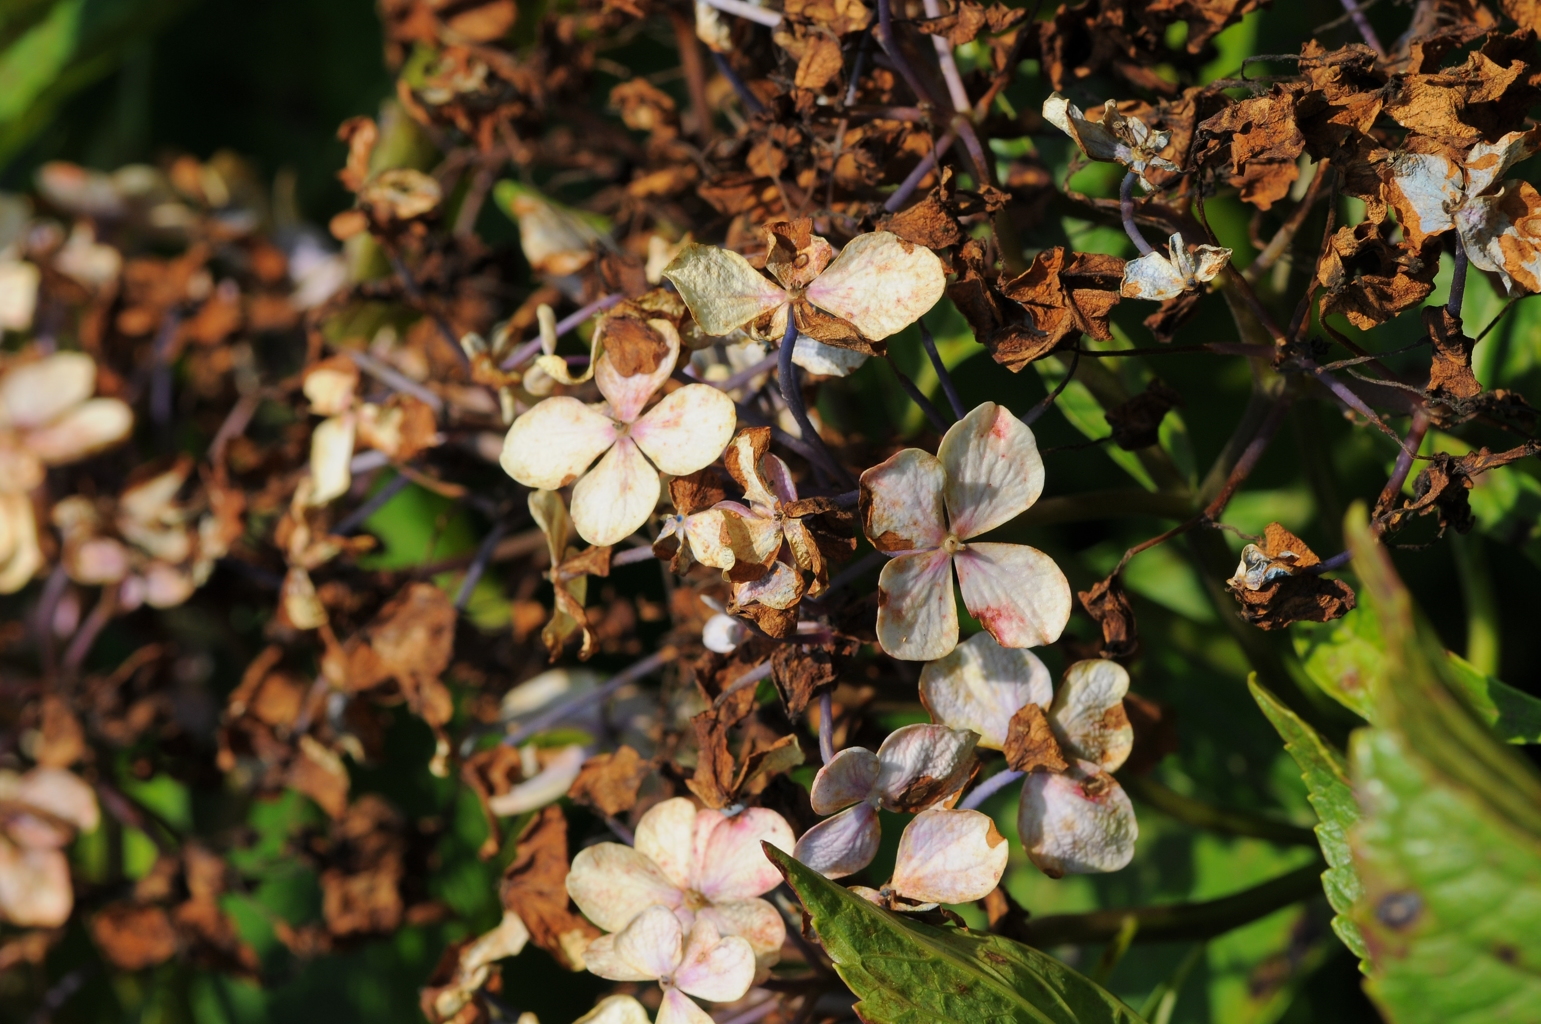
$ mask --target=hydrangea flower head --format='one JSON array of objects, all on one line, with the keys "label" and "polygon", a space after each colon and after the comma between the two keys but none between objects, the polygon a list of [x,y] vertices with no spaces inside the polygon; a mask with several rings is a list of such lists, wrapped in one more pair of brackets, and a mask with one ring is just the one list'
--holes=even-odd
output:
[{"label": "hydrangea flower head", "polygon": [[1153,251],[1126,263],[1121,291],[1123,297],[1159,301],[1170,299],[1214,279],[1230,260],[1232,249],[1208,245],[1188,246],[1179,232],[1170,236],[1167,255]]},{"label": "hydrangea flower head", "polygon": [[721,936],[710,920],[698,919],[687,932],[677,916],[664,906],[653,906],[641,912],[619,933],[603,936],[591,943],[585,954],[586,969],[601,977],[618,981],[658,981],[665,994],[654,1024],[711,1024],[712,1018],[689,997],[728,1003],[744,997],[756,974],[756,954],[747,941],[739,936]]}]

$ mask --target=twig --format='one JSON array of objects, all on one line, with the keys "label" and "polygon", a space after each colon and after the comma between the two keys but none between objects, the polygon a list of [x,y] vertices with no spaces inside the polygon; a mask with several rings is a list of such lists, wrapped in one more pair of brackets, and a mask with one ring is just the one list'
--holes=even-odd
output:
[{"label": "twig", "polygon": [[778,353],[772,353],[757,363],[734,374],[721,382],[715,382],[712,386],[724,391],[731,391],[743,386],[755,377],[768,372],[777,367],[779,358]]},{"label": "twig", "polygon": [[917,321],[922,343],[937,375],[942,389],[954,413],[955,419],[961,419],[967,414],[949,371],[939,353],[932,333],[922,318]]},{"label": "twig", "polygon": [[365,522],[411,483],[411,478],[404,474],[398,474],[381,486],[379,490],[347,516],[338,522],[331,532],[340,536],[347,536],[357,531]]},{"label": "twig", "polygon": [[1120,211],[1122,224],[1126,233],[1142,256],[1151,254],[1155,250],[1143,236],[1135,222],[1135,208],[1133,189],[1139,176],[1131,169],[1123,179],[1120,186]]},{"label": "twig", "polygon": [[516,747],[546,728],[557,723],[587,705],[607,699],[621,688],[657,670],[677,656],[679,651],[671,645],[666,645],[653,654],[636,662],[600,686],[568,698],[531,717],[518,729],[504,737],[503,744]]},{"label": "twig", "polygon": [[1065,376],[1048,395],[1030,410],[1021,418],[1023,423],[1030,426],[1048,410],[1074,377],[1082,353],[1080,349],[1074,349],[1072,353],[1072,362]]},{"label": "twig", "polygon": [[[1407,436],[1401,443],[1401,447],[1388,480],[1376,502],[1376,508],[1389,508],[1391,504],[1400,494],[1417,452],[1421,446],[1431,420],[1426,409],[1420,408],[1414,411]],[[1371,528],[1378,534],[1384,531],[1384,526],[1376,519]]]},{"label": "twig", "polygon": [[949,425],[937,408],[918,387],[898,366],[891,355],[885,355],[885,360],[906,394],[920,409],[937,433],[945,433]]},{"label": "twig", "polygon": [[955,141],[955,134],[948,130],[937,142],[933,150],[924,157],[883,204],[883,209],[889,213],[896,212],[913,193],[920,183],[937,165],[941,156],[947,152]]},{"label": "twig", "polygon": [[877,37],[880,45],[889,59],[916,97],[922,103],[930,102],[936,105],[936,98],[919,77],[900,48],[897,38],[894,33],[891,5],[890,0],[877,0],[878,15],[879,19]]},{"label": "twig", "polygon": [[[943,78],[948,88],[954,111],[966,115],[971,109],[971,104],[959,72],[950,42],[942,35],[932,35],[931,37]],[[934,19],[943,15],[939,0],[924,0],[923,8],[928,19]]]},{"label": "twig", "polygon": [[492,527],[477,549],[455,598],[454,605],[457,612],[464,612],[475,588],[483,574],[497,545],[507,531],[506,521],[500,518]]},{"label": "twig", "polygon": [[826,690],[820,697],[819,744],[821,759],[824,764],[829,764],[834,758],[836,753],[833,740],[833,703],[831,691]]},{"label": "twig", "polygon": [[[422,384],[406,376],[387,364],[360,350],[350,348],[343,351],[361,370],[395,390],[415,397],[431,407],[436,414],[442,413],[444,403],[440,396]],[[456,344],[456,352],[461,350]]]},{"label": "twig", "polygon": [[716,9],[771,28],[777,27],[782,22],[782,13],[741,0],[703,0],[710,6]]},{"label": "twig", "polygon": [[749,687],[754,686],[773,674],[773,663],[768,660],[747,671],[722,690],[713,702],[713,707],[719,707],[724,704],[728,697]]},{"label": "twig", "polygon": [[381,245],[380,249],[386,256],[394,271],[400,279],[409,298],[432,319],[441,335],[456,355],[465,369],[470,370],[470,358],[463,349],[456,334],[446,318],[429,304],[425,295],[403,260],[398,253],[388,246]]},{"label": "twig", "polygon": [[1026,773],[1013,769],[1003,769],[976,786],[958,805],[962,809],[976,809],[1002,789],[1023,778]]},{"label": "twig", "polygon": [[1386,57],[1386,52],[1363,10],[1356,0],[1341,0],[1342,5],[1360,33],[1365,43],[1382,58]]},{"label": "twig", "polygon": [[657,555],[650,546],[640,545],[613,556],[610,561],[610,567],[614,567],[635,564],[656,559]]},{"label": "twig", "polygon": [[1502,308],[1473,340],[1481,341],[1520,300],[1527,298],[1536,293],[1522,293],[1511,296]]},{"label": "twig", "polygon": [[112,585],[103,588],[97,602],[85,620],[78,628],[63,656],[62,671],[67,678],[76,678],[90,651],[101,632],[111,620],[117,608],[117,587]]},{"label": "twig", "polygon": [[792,359],[794,353],[797,334],[794,312],[790,307],[787,311],[787,324],[778,355],[778,382],[782,397],[800,429],[802,441],[812,449],[818,451],[836,475],[854,484],[849,474],[833,457],[812,423],[805,406],[798,379],[797,369]]},{"label": "twig", "polygon": [[712,57],[719,72],[730,84],[742,103],[751,115],[764,114],[765,106],[750,89],[723,54],[713,50]]},{"label": "twig", "polygon": [[831,579],[828,585],[818,596],[805,598],[806,601],[816,603],[827,600],[832,593],[850,584],[876,566],[886,561],[886,555],[880,551],[872,551],[847,567]]},{"label": "twig", "polygon": [[1332,172],[1330,160],[1324,159],[1317,164],[1315,174],[1305,194],[1290,215],[1257,257],[1241,274],[1247,281],[1255,283],[1261,274],[1268,269],[1286,252],[1306,217],[1314,206]]}]

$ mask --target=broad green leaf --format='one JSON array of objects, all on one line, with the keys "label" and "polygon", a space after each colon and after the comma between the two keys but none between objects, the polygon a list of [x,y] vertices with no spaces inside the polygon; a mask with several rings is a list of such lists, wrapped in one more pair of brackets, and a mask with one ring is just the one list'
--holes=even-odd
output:
[{"label": "broad green leaf", "polygon": [[1253,674],[1248,684],[1255,700],[1285,742],[1285,748],[1298,764],[1307,787],[1308,799],[1320,820],[1314,829],[1329,867],[1321,877],[1330,906],[1337,912],[1331,925],[1347,947],[1363,960],[1367,955],[1363,938],[1354,923],[1346,916],[1364,889],[1354,869],[1347,833],[1360,816],[1343,756],[1310,726],[1259,683]]},{"label": "broad green leaf", "polygon": [[1482,672],[1457,655],[1450,653],[1447,658],[1452,680],[1458,684],[1472,710],[1492,727],[1500,740],[1512,744],[1526,744],[1541,743],[1541,701],[1534,697]]},{"label": "broad green leaf", "polygon": [[1345,529],[1366,603],[1374,610],[1385,643],[1386,670],[1369,689],[1375,727],[1356,731],[1350,746],[1351,777],[1361,805],[1361,820],[1349,836],[1364,892],[1352,910],[1371,954],[1367,990],[1394,1024],[1518,1024],[1541,1021],[1541,952],[1535,940],[1541,929],[1541,778],[1530,764],[1500,743],[1463,697],[1456,671],[1416,612],[1387,555],[1369,529],[1362,504],[1351,513]]},{"label": "broad green leaf", "polygon": [[1143,1024],[1142,1019],[1113,995],[1045,953],[1002,937],[918,923],[877,907],[802,865],[787,853],[765,845],[766,854],[777,864],[801,900],[839,975],[857,996],[856,1011],[867,1024],[932,1024],[936,1021],[1005,1024]]}]

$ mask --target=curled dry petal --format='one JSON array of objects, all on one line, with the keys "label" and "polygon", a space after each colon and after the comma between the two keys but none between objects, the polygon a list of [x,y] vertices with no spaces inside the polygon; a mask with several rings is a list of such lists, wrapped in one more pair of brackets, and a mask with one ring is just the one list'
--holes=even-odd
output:
[{"label": "curled dry petal", "polygon": [[863,801],[812,826],[798,840],[793,853],[799,861],[828,878],[839,878],[855,873],[868,865],[876,855],[881,839],[877,810],[871,803]]},{"label": "curled dry petal", "polygon": [[580,537],[592,545],[601,546],[613,545],[629,536],[642,526],[655,509],[662,491],[657,472],[640,451],[638,443],[628,435],[618,439],[593,470],[584,475],[573,488],[571,513],[574,525]]},{"label": "curled dry petal", "polygon": [[1461,168],[1443,154],[1399,151],[1393,155],[1389,163],[1389,197],[1401,215],[1405,232],[1410,243],[1419,247],[1425,238],[1450,230],[1454,226],[1451,213],[1465,200]]},{"label": "curled dry petal", "polygon": [[890,232],[879,231],[860,235],[850,241],[832,263],[806,288],[807,299],[814,305],[852,324],[866,338],[874,341],[888,338],[916,321],[939,301],[945,289],[945,272],[938,257],[927,248],[906,242]]},{"label": "curled dry petal", "polygon": [[346,493],[351,485],[351,473],[350,466],[355,442],[356,420],[352,414],[346,414],[325,419],[313,430],[309,465],[312,479],[310,503],[316,506],[325,505]]},{"label": "curled dry petal", "polygon": [[914,551],[939,547],[945,539],[947,531],[943,510],[943,494],[947,481],[943,464],[935,457],[919,449],[904,449],[863,473],[860,480],[860,504],[864,530],[877,550],[889,552]]},{"label": "curled dry petal", "polygon": [[934,719],[955,729],[968,729],[980,734],[979,746],[999,750],[1004,748],[1011,718],[1022,707],[1031,702],[1047,710],[1054,695],[1049,671],[1039,658],[1029,651],[1002,647],[989,633],[978,633],[959,644],[951,653],[922,667],[919,686],[922,701]]},{"label": "curled dry petal", "polygon": [[1087,659],[1072,664],[1066,672],[1049,711],[1049,720],[1057,738],[1067,753],[1109,772],[1122,766],[1132,749],[1133,730],[1123,705],[1123,698],[1128,693],[1129,679],[1127,671],[1118,663],[1103,659]]},{"label": "curled dry petal", "polygon": [[905,726],[896,730],[885,739],[878,750],[879,775],[876,787],[885,808],[896,811],[915,812],[949,799],[959,793],[972,774],[975,764],[974,749],[979,736],[969,731],[955,730],[944,726],[924,723]]},{"label": "curled dry petal", "polygon": [[1071,137],[1084,154],[1093,159],[1121,163],[1139,175],[1139,180],[1145,191],[1152,191],[1152,186],[1145,176],[1148,169],[1153,167],[1173,173],[1179,173],[1181,168],[1159,155],[1171,142],[1171,131],[1154,132],[1140,119],[1119,114],[1115,100],[1106,100],[1101,121],[1090,121],[1080,109],[1059,93],[1054,93],[1045,102],[1042,109],[1044,118]]},{"label": "curled dry petal", "polygon": [[949,653],[957,644],[958,622],[952,584],[952,556],[940,549],[895,556],[883,567],[879,580],[879,602],[876,631],[883,649],[893,657],[908,660],[931,660]]},{"label": "curled dry petal", "polygon": [[1064,774],[1036,772],[1027,775],[1019,805],[1018,831],[1033,863],[1053,878],[1069,873],[1113,872],[1127,865],[1133,856],[1138,827],[1130,799],[1113,777],[1089,762],[1074,762]]},{"label": "curled dry petal", "polygon": [[909,824],[901,837],[890,888],[899,895],[921,902],[959,904],[981,899],[995,888],[1004,872],[1009,852],[1006,841],[986,814],[971,810],[932,808],[918,814]]},{"label": "curled dry petal", "polygon": [[1541,292],[1541,194],[1528,182],[1508,181],[1496,195],[1473,197],[1457,217],[1463,243],[1473,266],[1499,274],[1507,290],[1512,292],[1516,286],[1529,293]]},{"label": "curled dry petal", "polygon": [[784,290],[758,272],[743,256],[729,250],[694,243],[685,247],[662,273],[678,290],[701,330],[707,334],[717,336],[724,335],[787,303],[789,297]]},{"label": "curled dry petal", "polygon": [[959,584],[965,606],[1002,646],[1015,648],[1047,645],[1056,641],[1067,624],[1071,609],[1071,591],[1066,577],[1049,556],[1026,545],[998,543],[971,543],[954,557]]},{"label": "curled dry petal", "polygon": [[508,792],[490,798],[486,804],[493,814],[504,816],[518,815],[546,805],[566,795],[581,770],[586,758],[585,749],[580,745],[573,744],[560,748],[535,776],[513,786]]},{"label": "curled dry petal", "polygon": [[937,452],[945,473],[944,497],[952,534],[962,539],[978,536],[1005,523],[1028,509],[1040,496],[1044,481],[1044,469],[1032,430],[1004,407],[986,401],[948,429]]},{"label": "curled dry petal", "polygon": [[79,352],[58,352],[44,358],[12,367],[0,379],[0,423],[23,429],[42,426],[91,397],[95,389],[96,365],[90,356]]},{"label": "curled dry petal", "polygon": [[616,426],[611,419],[574,398],[562,396],[544,400],[516,419],[506,435],[500,460],[503,469],[516,481],[528,487],[551,490],[572,484],[604,452],[616,441]]},{"label": "curled dry petal", "polygon": [[814,812],[823,815],[831,814],[854,803],[865,801],[876,786],[880,772],[878,756],[868,749],[860,747],[849,747],[841,750],[819,770],[810,789],[810,802]]},{"label": "curled dry petal", "polygon": [[619,931],[641,912],[652,905],[677,906],[683,901],[681,889],[646,855],[629,847],[613,843],[600,843],[582,850],[574,857],[566,882],[567,891],[577,906],[594,924],[607,931]]},{"label": "curled dry petal", "polygon": [[696,922],[690,933],[680,961],[673,975],[673,985],[689,995],[716,1002],[729,1002],[742,998],[753,981],[756,969],[754,950],[746,940],[737,936],[720,936],[712,923],[703,919]]},{"label": "curled dry petal", "polygon": [[670,394],[644,415],[631,427],[630,435],[660,470],[673,476],[683,476],[697,471],[712,463],[721,453],[731,439],[736,422],[736,409],[731,398],[718,389],[706,384],[689,384]]},{"label": "curled dry petal", "polygon": [[1160,301],[1173,298],[1215,278],[1228,262],[1231,255],[1231,249],[1209,245],[1187,246],[1179,233],[1174,233],[1169,241],[1167,256],[1154,251],[1126,263],[1121,293],[1124,297]]}]

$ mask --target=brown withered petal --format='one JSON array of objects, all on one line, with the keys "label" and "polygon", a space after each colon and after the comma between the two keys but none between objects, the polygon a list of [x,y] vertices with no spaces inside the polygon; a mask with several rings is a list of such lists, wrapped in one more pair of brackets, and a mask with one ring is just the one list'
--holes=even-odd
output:
[{"label": "brown withered petal", "polygon": [[1130,659],[1140,650],[1135,617],[1120,576],[1115,574],[1094,584],[1088,591],[1078,592],[1077,596],[1085,610],[1100,627],[1102,634],[1101,654],[1106,657],[1121,660]]},{"label": "brown withered petal", "polygon": [[1109,318],[1112,307],[1120,300],[1124,260],[1103,254],[1074,253],[1061,246],[1040,251],[1026,272],[1000,285],[1001,293],[1026,309],[1031,325],[1031,336],[1013,335],[990,341],[983,339],[996,361],[1015,371],[1085,332],[1097,340],[1112,340]]},{"label": "brown withered petal", "polygon": [[582,970],[582,950],[601,933],[572,908],[566,887],[569,859],[566,819],[558,806],[548,805],[539,812],[518,839],[517,854],[505,871],[500,886],[500,895],[504,908],[518,915],[528,929],[531,940],[569,970]]},{"label": "brown withered petal", "polygon": [[1052,731],[1045,711],[1038,704],[1028,703],[1018,710],[1011,719],[1004,750],[1008,765],[1013,769],[1025,772],[1040,770],[1063,772],[1068,764]]},{"label": "brown withered petal", "polygon": [[1511,449],[1495,453],[1484,447],[1459,457],[1446,453],[1436,453],[1414,481],[1414,496],[1395,509],[1376,507],[1375,518],[1394,531],[1413,516],[1437,515],[1440,536],[1450,527],[1463,535],[1475,525],[1469,501],[1469,494],[1475,477],[1491,469],[1500,467],[1541,452],[1541,442],[1530,441]]},{"label": "brown withered petal", "polygon": [[1206,293],[1201,289],[1195,289],[1162,301],[1155,312],[1147,316],[1142,322],[1152,333],[1156,340],[1162,343],[1169,343],[1173,341],[1177,331],[1187,324],[1196,315]]},{"label": "brown withered petal", "polygon": [[661,361],[669,355],[671,350],[667,341],[644,321],[627,317],[608,316],[602,319],[596,330],[600,336],[600,343],[617,373],[624,377],[653,373]]},{"label": "brown withered petal", "polygon": [[578,803],[593,807],[605,815],[616,816],[631,810],[636,804],[641,785],[652,769],[651,763],[643,760],[636,750],[627,745],[623,745],[614,752],[597,754],[587,760],[569,791],[569,797]]},{"label": "brown withered petal", "polygon": [[1132,451],[1158,444],[1160,424],[1167,412],[1184,404],[1181,395],[1159,379],[1153,379],[1144,391],[1106,412],[1105,417],[1112,430],[1113,441],[1122,449]]},{"label": "brown withered petal", "polygon": [[286,785],[309,797],[333,819],[339,818],[346,812],[350,780],[341,758],[333,751],[309,735],[302,735],[299,739],[296,754],[288,769]]},{"label": "brown withered petal", "polygon": [[710,508],[726,498],[725,486],[717,469],[709,467],[689,475],[671,479],[669,486],[670,497],[677,512],[682,515],[690,515]]},{"label": "brown withered petal", "polygon": [[1328,292],[1321,309],[1325,313],[1340,312],[1359,329],[1369,329],[1424,301],[1432,291],[1438,262],[1433,242],[1428,249],[1420,250],[1390,240],[1394,226],[1390,222],[1367,219],[1356,226],[1339,228],[1331,238],[1317,271],[1318,279]]},{"label": "brown withered petal", "polygon": [[794,720],[805,711],[813,698],[833,686],[845,659],[856,653],[860,645],[849,638],[836,637],[830,641],[820,644],[779,644],[772,653],[772,679],[787,715]]},{"label": "brown withered petal", "polygon": [[736,765],[728,746],[729,733],[754,709],[754,687],[747,687],[742,690],[726,695],[711,707],[693,717],[691,723],[697,746],[697,761],[693,776],[687,783],[692,792],[708,807],[721,808],[732,802]]},{"label": "brown withered petal", "polygon": [[1266,630],[1282,628],[1299,621],[1325,622],[1340,618],[1355,606],[1355,594],[1346,583],[1298,571],[1320,563],[1320,559],[1304,542],[1277,523],[1270,523],[1266,529],[1263,546],[1249,545],[1243,550],[1242,563],[1237,573],[1227,584],[1238,601],[1242,619]]},{"label": "brown withered petal", "polygon": [[1465,399],[1472,398],[1481,393],[1482,387],[1472,371],[1471,362],[1475,341],[1465,336],[1461,318],[1451,314],[1446,306],[1431,306],[1423,308],[1422,319],[1432,344],[1432,361],[1427,391],[1434,395]]},{"label": "brown withered petal", "polygon": [[1277,83],[1268,94],[1236,102],[1199,125],[1199,132],[1204,148],[1198,159],[1206,164],[1228,167],[1231,185],[1239,189],[1241,198],[1262,210],[1268,210],[1276,202],[1286,196],[1299,173],[1298,160],[1305,147],[1305,139],[1298,126],[1294,92]]},{"label": "brown withered petal", "polygon": [[127,971],[138,971],[167,961],[178,952],[179,938],[166,910],[159,905],[126,901],[118,901],[104,906],[90,921],[91,936],[103,956],[116,968]]},{"label": "brown withered petal", "polygon": [[405,849],[400,818],[384,799],[374,794],[365,794],[353,803],[341,819],[333,824],[331,834],[333,864],[320,873],[323,918],[333,937],[393,932],[401,924],[405,910],[399,887],[405,875]]}]

